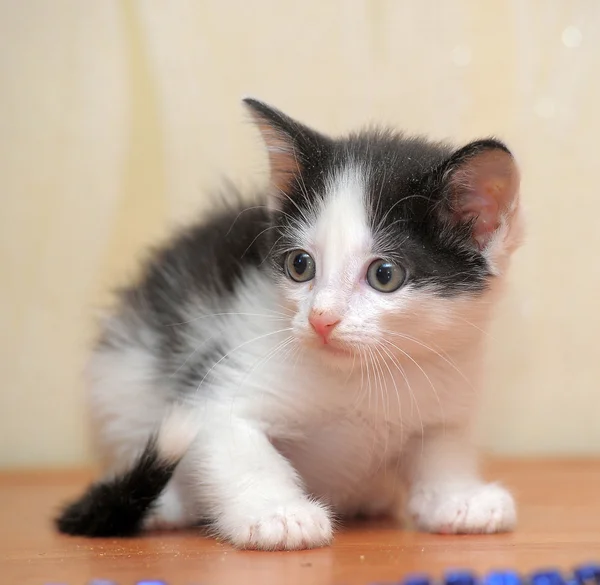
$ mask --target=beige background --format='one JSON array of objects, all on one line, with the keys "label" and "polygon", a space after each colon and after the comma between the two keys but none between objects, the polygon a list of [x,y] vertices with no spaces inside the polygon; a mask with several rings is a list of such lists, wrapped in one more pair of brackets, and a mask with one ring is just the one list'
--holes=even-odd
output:
[{"label": "beige background", "polygon": [[187,219],[208,204],[206,192],[225,174],[245,184],[260,182],[267,165],[259,142],[238,101],[250,93],[325,131],[340,132],[369,121],[390,123],[415,131],[462,140],[493,133],[508,141],[521,161],[524,178],[523,192],[529,215],[529,240],[515,262],[510,292],[492,336],[490,379],[481,433],[488,449],[513,453],[600,453],[600,355],[598,350],[600,269],[600,200],[598,167],[600,126],[600,4],[597,0],[429,1],[340,0],[166,1],[2,0],[0,4],[0,466],[76,464],[89,458],[80,374],[91,332],[93,307],[105,300],[108,287],[131,274],[139,251],[173,224]]}]

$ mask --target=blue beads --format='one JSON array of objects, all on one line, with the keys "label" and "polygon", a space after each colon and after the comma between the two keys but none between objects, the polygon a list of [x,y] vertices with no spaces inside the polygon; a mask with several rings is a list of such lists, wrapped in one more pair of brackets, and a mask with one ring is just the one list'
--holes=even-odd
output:
[{"label": "blue beads", "polygon": [[445,574],[444,583],[446,585],[476,585],[477,580],[474,574],[468,571],[450,571]]},{"label": "blue beads", "polygon": [[522,585],[523,581],[520,575],[514,571],[495,571],[489,573],[483,580],[483,585]]},{"label": "blue beads", "polygon": [[[593,563],[578,566],[574,571],[565,573],[557,570],[542,570],[534,572],[529,576],[521,574],[513,570],[503,570],[493,571],[482,577],[469,570],[455,570],[447,572],[441,581],[427,574],[414,574],[405,576],[400,585],[600,585],[600,564]],[[116,581],[97,579],[89,581],[87,585],[118,585]],[[167,585],[163,580],[140,580],[135,585]]]},{"label": "blue beads", "polygon": [[530,580],[531,585],[567,585],[563,576],[559,571],[555,570],[547,570],[545,571],[540,571],[536,572],[531,575]]},{"label": "blue beads", "polygon": [[425,575],[421,575],[415,574],[417,575],[411,575],[407,577],[406,576],[402,582],[402,585],[431,585],[431,578]]},{"label": "blue beads", "polygon": [[594,564],[590,564],[588,565],[583,565],[577,568],[574,572],[575,577],[577,581],[580,585],[591,585],[600,584],[600,565]]}]

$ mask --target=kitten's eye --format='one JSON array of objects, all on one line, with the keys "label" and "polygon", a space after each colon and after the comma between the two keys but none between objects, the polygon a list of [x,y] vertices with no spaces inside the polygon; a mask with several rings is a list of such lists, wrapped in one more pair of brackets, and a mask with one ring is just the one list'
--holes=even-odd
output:
[{"label": "kitten's eye", "polygon": [[312,257],[305,250],[294,250],[287,255],[285,265],[287,275],[293,280],[297,282],[307,282],[314,278],[315,274],[315,263]]},{"label": "kitten's eye", "polygon": [[381,259],[373,262],[369,267],[367,273],[367,280],[371,287],[381,292],[388,293],[398,290],[404,283],[406,279],[406,273],[404,269],[390,262]]}]

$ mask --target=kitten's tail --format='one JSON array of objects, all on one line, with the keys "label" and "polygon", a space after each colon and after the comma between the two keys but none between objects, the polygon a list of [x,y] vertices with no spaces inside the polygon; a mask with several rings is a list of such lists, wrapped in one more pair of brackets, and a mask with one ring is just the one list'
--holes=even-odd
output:
[{"label": "kitten's tail", "polygon": [[198,432],[197,420],[189,410],[177,407],[163,421],[158,432],[150,437],[143,450],[130,469],[114,477],[92,484],[80,499],[67,505],[55,522],[58,529],[62,533],[92,537],[131,536],[140,531],[144,520],[171,478],[177,466],[187,451]]}]

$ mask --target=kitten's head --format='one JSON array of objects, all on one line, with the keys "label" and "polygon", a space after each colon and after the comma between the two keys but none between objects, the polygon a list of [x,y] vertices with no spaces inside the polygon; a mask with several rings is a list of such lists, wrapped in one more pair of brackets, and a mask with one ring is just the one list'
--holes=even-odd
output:
[{"label": "kitten's head", "polygon": [[337,140],[324,136],[259,101],[245,99],[268,148],[271,172],[273,225],[270,256],[284,302],[294,315],[292,325],[296,337],[329,358],[376,352],[382,356],[399,351],[432,351],[425,348],[459,344],[478,330],[488,310],[497,279],[502,274],[520,236],[518,196],[519,174],[510,151],[499,140],[479,140],[459,148],[387,131],[369,130]]}]

